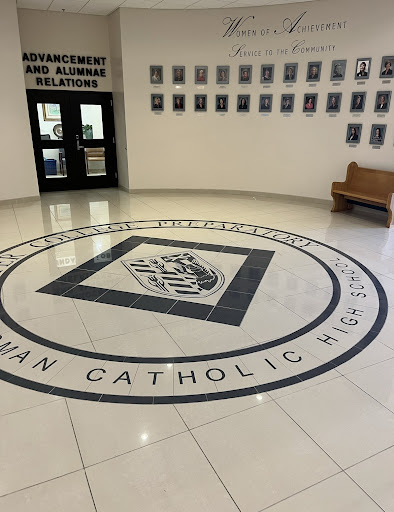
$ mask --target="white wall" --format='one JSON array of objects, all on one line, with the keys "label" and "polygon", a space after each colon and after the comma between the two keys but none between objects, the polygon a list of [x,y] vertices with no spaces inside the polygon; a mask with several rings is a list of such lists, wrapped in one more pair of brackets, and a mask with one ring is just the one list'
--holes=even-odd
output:
[{"label": "white wall", "polygon": [[[18,15],[22,52],[45,53],[103,57],[106,57],[106,77],[97,78],[98,87],[91,90],[100,91],[112,91],[112,86],[107,17],[25,9],[18,9]],[[35,74],[25,74],[26,88],[37,89]],[[59,79],[55,74],[57,64],[48,64],[50,71],[48,77]],[[70,86],[66,86],[61,89],[78,90],[86,90],[85,87],[77,88]],[[74,66],[71,64],[61,64],[62,67]],[[54,87],[41,87],[45,89],[57,89]],[[25,67],[30,62],[23,62]]]},{"label": "white wall", "polygon": [[124,94],[123,62],[122,53],[120,11],[118,10],[108,17],[111,66],[113,93],[113,103],[115,123],[118,175],[118,181],[120,186],[129,189],[129,168],[127,152],[127,135]]},{"label": "white wall", "polygon": [[38,196],[38,190],[27,105],[22,65],[20,55],[21,50],[20,45],[15,0],[1,0],[0,5],[0,68],[2,72],[2,78],[0,82],[0,153],[1,157],[0,172],[0,201],[25,197]]},{"label": "white wall", "polygon": [[[392,21],[394,17],[394,3],[390,0],[323,0],[313,2],[254,8],[169,11],[120,8],[130,185],[130,189],[169,188],[251,190],[323,198],[330,198],[331,181],[344,179],[347,164],[353,160],[364,166],[394,170],[392,112],[381,120],[373,113],[376,90],[392,90],[392,83],[383,85],[378,77],[382,55],[394,55],[392,40]],[[274,35],[274,29],[282,30],[282,23],[285,18],[293,19],[306,10],[301,26],[347,20],[348,29],[322,32]],[[224,37],[223,17],[255,16],[249,28],[270,28],[269,36],[249,38]],[[295,39],[306,39],[306,46],[335,44],[335,51],[329,53],[276,55],[276,48],[290,48]],[[369,134],[372,123],[387,123],[386,144],[381,150],[373,150],[369,144]],[[332,59],[348,59],[346,80],[338,87],[333,87],[329,80]],[[354,75],[356,58],[372,57],[371,77],[365,85],[357,85]],[[349,112],[351,92],[368,90],[365,113],[354,119]],[[362,143],[355,150],[345,143],[347,123],[363,123]],[[323,61],[322,77],[316,88],[310,88],[305,80],[308,61]],[[325,106],[328,92],[343,92],[342,111],[336,118],[329,118]],[[292,89],[286,88],[282,81],[284,63],[299,62],[299,79]],[[271,89],[263,89],[258,78],[263,63],[276,65],[276,79]],[[302,109],[304,92],[319,93],[318,109],[313,118],[307,118]],[[296,94],[295,112],[289,119],[279,112],[281,93]],[[231,83],[224,91],[215,82],[216,65],[231,65]],[[268,118],[258,113],[258,96],[263,93],[274,93],[273,112]],[[208,85],[202,90],[193,84],[194,65],[209,65]],[[236,79],[239,64],[253,64],[253,83],[242,88]],[[164,65],[164,85],[155,90],[149,81],[149,65]],[[186,65],[186,84],[177,90],[171,82],[172,65]],[[161,116],[151,113],[150,96],[153,92],[165,94],[165,111]],[[215,95],[220,93],[229,94],[229,113],[222,117],[214,111]],[[233,44],[247,44],[246,50],[262,50],[262,56],[229,57]],[[236,113],[236,95],[251,94],[251,112],[246,115]],[[186,111],[181,117],[172,111],[172,96],[175,92],[186,95]],[[196,115],[193,103],[195,93],[208,94],[208,113]],[[265,57],[265,49],[274,49],[274,55]]]}]

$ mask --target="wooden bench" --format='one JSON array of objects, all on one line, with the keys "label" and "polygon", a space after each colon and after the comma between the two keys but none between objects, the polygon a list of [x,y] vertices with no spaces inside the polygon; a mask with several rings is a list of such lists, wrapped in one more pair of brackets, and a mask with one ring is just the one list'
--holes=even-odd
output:
[{"label": "wooden bench", "polygon": [[345,182],[333,182],[331,192],[333,199],[333,203],[332,212],[348,210],[353,208],[353,204],[349,203],[348,200],[352,200],[371,205],[383,207],[387,209],[388,213],[387,227],[393,226],[394,192],[394,172],[363,168],[359,167],[357,163],[351,162],[348,166],[346,180]]}]

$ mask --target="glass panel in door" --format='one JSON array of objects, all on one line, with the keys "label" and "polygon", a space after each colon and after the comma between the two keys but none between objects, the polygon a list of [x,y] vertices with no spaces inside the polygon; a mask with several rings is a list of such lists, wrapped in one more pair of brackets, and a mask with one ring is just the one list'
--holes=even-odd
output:
[{"label": "glass panel in door", "polygon": [[104,139],[103,128],[102,109],[101,105],[93,104],[81,104],[80,106],[82,123],[82,127],[83,139]]}]

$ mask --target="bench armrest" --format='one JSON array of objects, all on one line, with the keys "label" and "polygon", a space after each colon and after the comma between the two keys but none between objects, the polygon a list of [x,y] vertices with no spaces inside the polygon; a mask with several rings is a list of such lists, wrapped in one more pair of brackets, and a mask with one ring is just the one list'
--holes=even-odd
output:
[{"label": "bench armrest", "polygon": [[346,181],[344,182],[334,182],[332,183],[332,187],[331,192],[336,191],[340,191],[345,192],[347,189],[347,183]]}]

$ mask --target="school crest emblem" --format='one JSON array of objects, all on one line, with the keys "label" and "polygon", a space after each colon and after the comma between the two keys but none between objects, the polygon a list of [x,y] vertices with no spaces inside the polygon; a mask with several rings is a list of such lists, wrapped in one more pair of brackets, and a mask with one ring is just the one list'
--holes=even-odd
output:
[{"label": "school crest emblem", "polygon": [[127,260],[123,260],[122,263],[141,284],[150,291],[177,298],[199,298],[206,297],[213,294],[223,286],[224,278],[222,272],[206,261],[191,251],[187,251],[157,256]]}]

